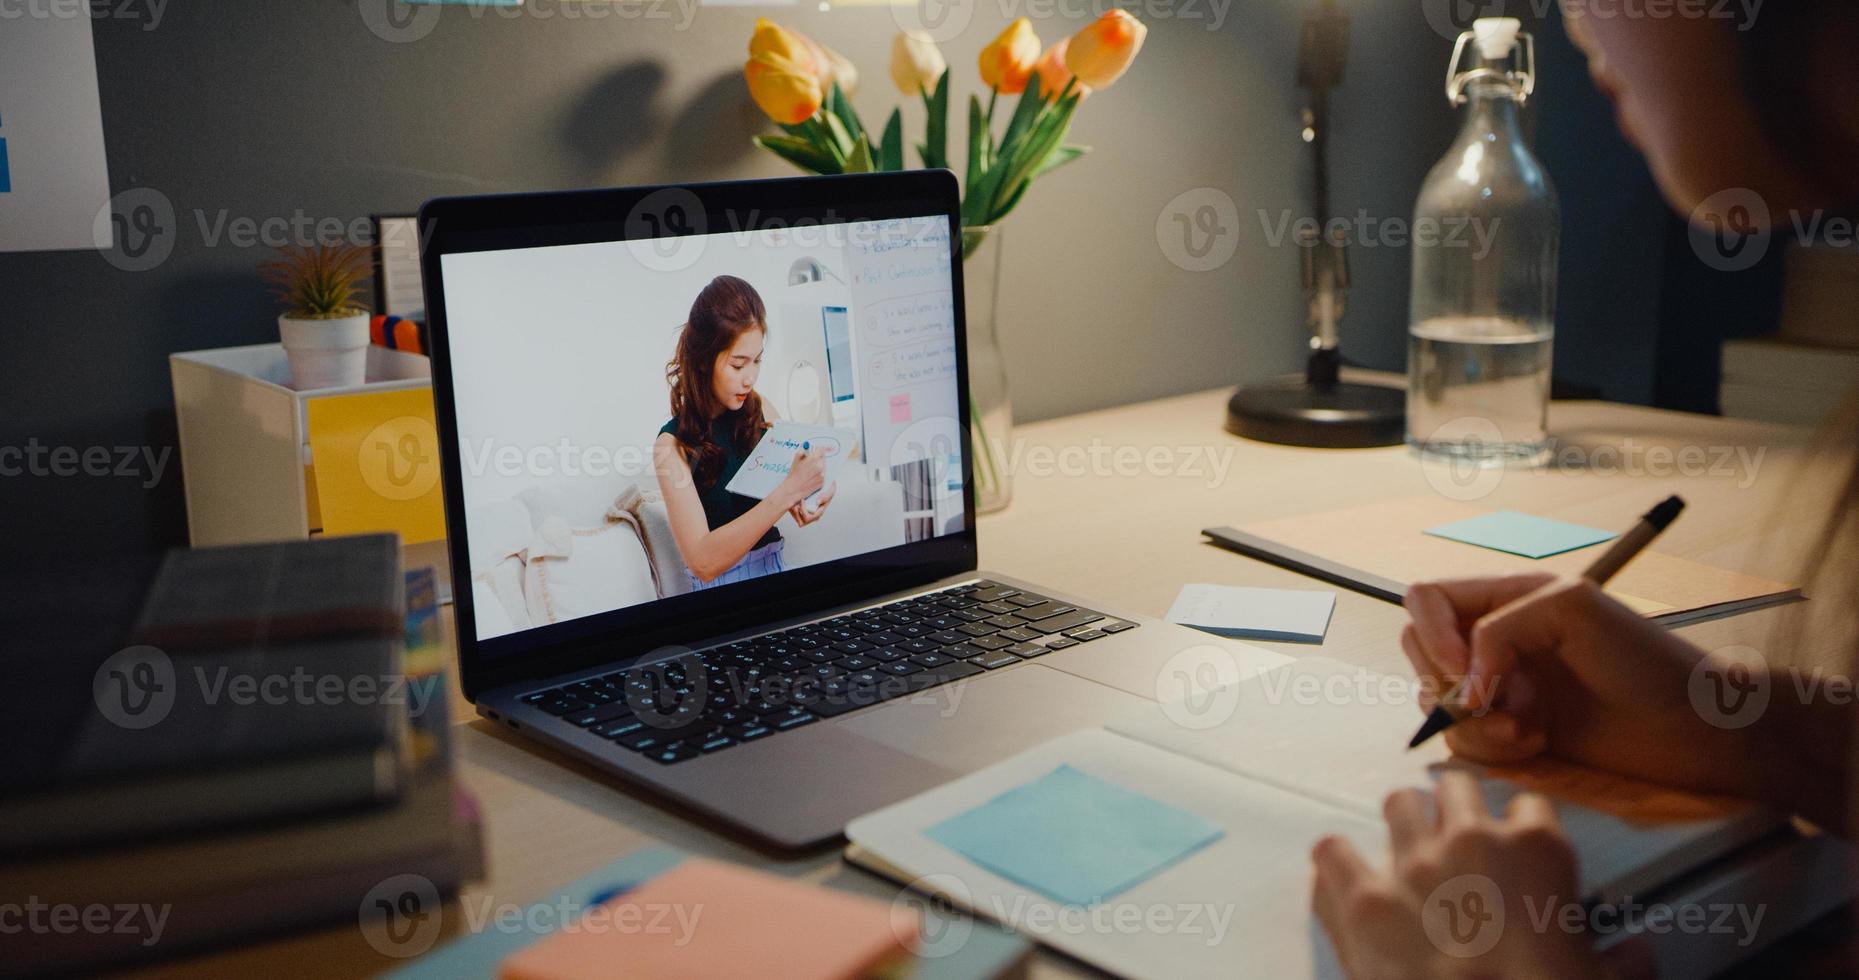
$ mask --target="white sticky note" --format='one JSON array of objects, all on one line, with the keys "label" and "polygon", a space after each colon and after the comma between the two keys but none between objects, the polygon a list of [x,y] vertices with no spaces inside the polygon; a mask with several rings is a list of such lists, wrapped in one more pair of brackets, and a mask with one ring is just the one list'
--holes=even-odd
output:
[{"label": "white sticky note", "polygon": [[1324,637],[1334,609],[1335,593],[1328,591],[1275,589],[1198,584],[1185,585],[1165,617],[1168,621],[1228,637],[1319,643]]},{"label": "white sticky note", "polygon": [[786,477],[795,455],[804,448],[823,452],[824,482],[821,489],[807,498],[808,509],[817,509],[819,499],[832,484],[856,440],[856,434],[849,430],[784,421],[775,423],[762,437],[737,473],[725,486],[729,492],[760,499],[766,498]]}]

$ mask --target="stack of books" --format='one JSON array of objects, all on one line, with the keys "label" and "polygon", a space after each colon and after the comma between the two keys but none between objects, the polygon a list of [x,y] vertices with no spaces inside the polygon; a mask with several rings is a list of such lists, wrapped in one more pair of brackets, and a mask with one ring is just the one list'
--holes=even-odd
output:
[{"label": "stack of books", "polygon": [[300,926],[356,921],[365,896],[385,880],[413,874],[447,895],[481,873],[480,823],[475,802],[452,777],[444,675],[431,667],[408,672],[408,646],[429,646],[433,612],[408,603],[432,604],[430,572],[403,577],[397,537],[372,535],[170,553],[156,572],[125,645],[98,665],[88,685],[66,683],[33,696],[70,701],[69,710],[40,713],[58,721],[39,760],[0,773],[0,899],[42,916],[11,936],[1,973],[58,972],[137,962]]}]

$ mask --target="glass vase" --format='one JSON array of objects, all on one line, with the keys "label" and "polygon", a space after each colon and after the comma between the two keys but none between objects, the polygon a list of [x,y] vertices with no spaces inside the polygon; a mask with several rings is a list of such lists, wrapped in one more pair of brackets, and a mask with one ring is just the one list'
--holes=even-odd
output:
[{"label": "glass vase", "polygon": [[1008,467],[1012,434],[1011,408],[1007,376],[999,343],[997,313],[1002,231],[989,225],[962,229],[963,270],[970,391],[969,420],[974,461],[975,498],[979,514],[1002,511],[1011,502],[1012,480]]}]

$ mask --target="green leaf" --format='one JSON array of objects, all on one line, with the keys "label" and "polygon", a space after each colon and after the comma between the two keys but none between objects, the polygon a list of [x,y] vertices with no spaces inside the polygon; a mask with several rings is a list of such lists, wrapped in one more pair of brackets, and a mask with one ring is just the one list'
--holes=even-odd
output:
[{"label": "green leaf", "polygon": [[1050,102],[1038,94],[1036,82],[1029,85],[1021,96],[1000,144],[1003,157],[1010,155],[1017,141],[1033,124]]},{"label": "green leaf", "polygon": [[964,187],[968,194],[972,197],[985,169],[985,149],[984,142],[986,131],[981,105],[977,97],[971,94],[969,102],[967,148],[967,163]]},{"label": "green leaf", "polygon": [[843,163],[853,151],[853,139],[838,116],[830,113],[822,113],[819,117],[823,130],[822,136],[836,159]]},{"label": "green leaf", "polygon": [[831,85],[828,95],[828,105],[831,110],[830,114],[839,121],[850,136],[862,142],[865,134],[865,129],[849,99],[844,94],[836,80]]},{"label": "green leaf", "polygon": [[894,109],[886,124],[880,141],[878,157],[878,169],[882,171],[899,171],[903,169],[903,154],[901,109]]},{"label": "green leaf", "polygon": [[944,73],[939,77],[933,93],[924,94],[927,115],[926,138],[919,151],[925,166],[931,168],[949,168],[947,149],[947,128],[949,85],[949,72],[946,68]]},{"label": "green leaf", "polygon": [[988,206],[991,221],[1000,214],[1008,199],[1014,196],[1020,183],[1031,179],[1035,170],[1063,141],[1080,97],[1075,95],[1066,98],[1053,112],[1043,115],[1015,153],[1014,159],[1000,168],[1006,171],[1004,176],[993,184],[991,202]]},{"label": "green leaf", "polygon": [[874,167],[870,144],[862,138],[855,142],[853,151],[848,157],[845,167],[845,173],[865,173],[873,171]]},{"label": "green leaf", "polygon": [[1057,148],[1041,162],[1036,166],[1029,181],[1037,178],[1063,165],[1086,155],[1089,151],[1088,147],[1065,145]]},{"label": "green leaf", "polygon": [[841,173],[841,168],[831,155],[806,138],[779,136],[757,136],[752,139],[756,144],[776,154],[804,171],[822,174]]}]

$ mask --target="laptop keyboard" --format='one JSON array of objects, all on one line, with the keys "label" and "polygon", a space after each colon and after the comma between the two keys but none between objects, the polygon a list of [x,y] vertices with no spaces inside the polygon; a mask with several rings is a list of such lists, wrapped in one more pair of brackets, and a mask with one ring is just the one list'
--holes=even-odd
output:
[{"label": "laptop keyboard", "polygon": [[793,730],[819,720],[930,689],[1133,628],[1138,624],[989,581],[980,581],[524,695],[520,700],[665,765]]}]

